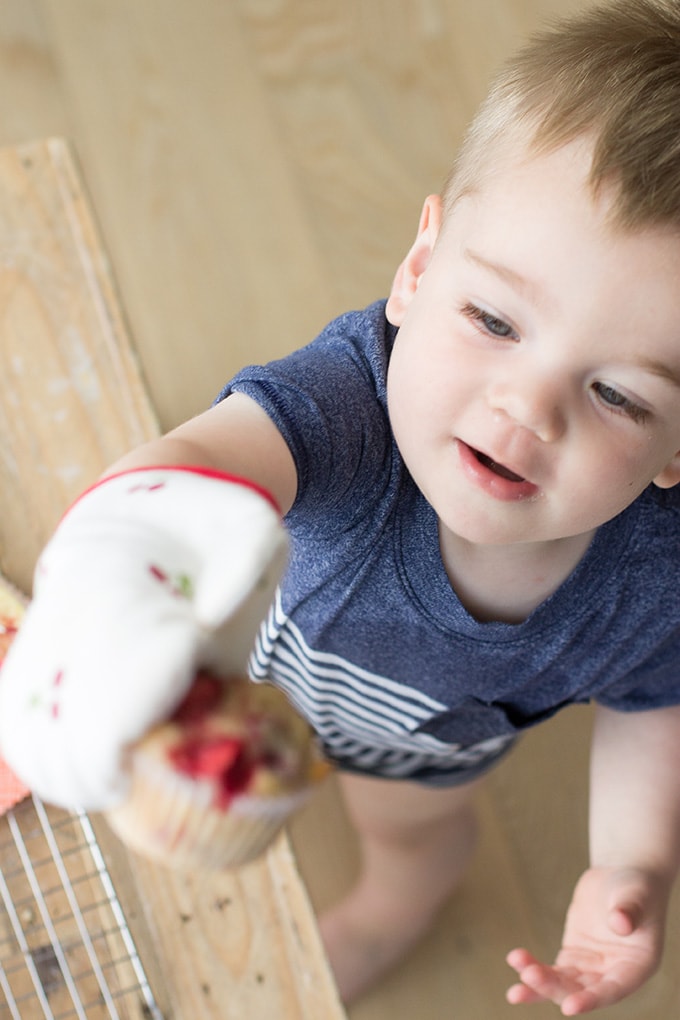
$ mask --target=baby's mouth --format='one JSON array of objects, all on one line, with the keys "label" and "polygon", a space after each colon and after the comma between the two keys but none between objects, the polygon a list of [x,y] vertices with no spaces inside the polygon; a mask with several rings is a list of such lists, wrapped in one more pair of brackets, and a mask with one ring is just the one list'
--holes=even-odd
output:
[{"label": "baby's mouth", "polygon": [[503,465],[496,462],[491,458],[480,451],[471,448],[474,455],[479,462],[488,469],[499,476],[507,480],[514,482],[523,482],[526,480],[523,477],[513,472],[508,468]]}]

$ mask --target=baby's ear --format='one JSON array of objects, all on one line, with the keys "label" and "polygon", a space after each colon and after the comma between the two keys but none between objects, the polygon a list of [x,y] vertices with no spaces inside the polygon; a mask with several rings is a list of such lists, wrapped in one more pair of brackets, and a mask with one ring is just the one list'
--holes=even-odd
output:
[{"label": "baby's ear", "polygon": [[658,476],[654,477],[654,484],[661,488],[669,488],[680,482],[680,450]]},{"label": "baby's ear", "polygon": [[416,239],[397,271],[392,285],[386,308],[386,315],[389,322],[396,327],[401,326],[406,311],[417,289],[420,278],[429,263],[441,225],[441,198],[437,195],[430,195],[425,201],[422,210]]}]

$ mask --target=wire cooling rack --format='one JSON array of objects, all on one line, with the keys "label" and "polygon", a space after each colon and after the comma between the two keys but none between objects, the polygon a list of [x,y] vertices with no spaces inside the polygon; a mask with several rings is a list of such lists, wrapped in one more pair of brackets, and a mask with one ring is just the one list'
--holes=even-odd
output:
[{"label": "wire cooling rack", "polygon": [[0,1020],[145,1020],[163,1020],[89,820],[86,814],[72,814],[47,806],[34,797],[26,799],[0,819]]}]

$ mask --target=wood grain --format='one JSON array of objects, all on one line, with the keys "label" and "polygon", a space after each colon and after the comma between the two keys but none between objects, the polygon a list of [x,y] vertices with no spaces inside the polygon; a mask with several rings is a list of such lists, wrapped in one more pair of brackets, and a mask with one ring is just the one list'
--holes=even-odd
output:
[{"label": "wood grain", "polygon": [[30,592],[31,571],[38,552],[69,502],[115,458],[133,445],[157,433],[157,426],[143,387],[103,255],[97,243],[95,227],[70,156],[61,142],[1,151],[0,155],[0,428],[3,438],[0,454],[0,480],[4,508],[0,520],[0,567],[23,591]]},{"label": "wood grain", "polygon": [[134,864],[134,878],[144,893],[143,904],[159,958],[163,962],[162,977],[166,994],[174,1009],[173,1017],[185,1020],[242,1020],[246,1017],[275,1016],[305,1020],[341,1020],[344,1014],[332,987],[307,898],[287,840],[283,835],[264,859],[239,871],[220,875],[194,874],[185,876],[158,868],[139,858]]},{"label": "wood grain", "polygon": [[101,209],[104,234],[115,262],[154,404],[165,427],[205,408],[235,368],[306,340],[326,318],[329,280],[307,214],[305,195],[299,193],[260,80],[251,61],[234,5],[209,0],[173,5],[102,0],[47,0],[42,4],[57,51],[64,84],[80,135],[96,209]]}]

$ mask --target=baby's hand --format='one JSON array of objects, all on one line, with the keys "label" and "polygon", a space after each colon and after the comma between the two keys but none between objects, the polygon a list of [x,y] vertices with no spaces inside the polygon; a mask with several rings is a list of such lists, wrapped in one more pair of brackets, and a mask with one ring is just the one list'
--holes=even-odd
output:
[{"label": "baby's hand", "polygon": [[550,1001],[560,1005],[563,1016],[575,1016],[616,1003],[640,987],[658,967],[662,951],[668,888],[658,877],[639,869],[594,868],[585,872],[577,884],[567,917],[561,948],[553,965],[543,964],[525,949],[516,949],[508,954],[507,961],[518,973],[521,981],[508,989],[507,1000],[514,1004],[527,1004],[542,1001]]},{"label": "baby's hand", "polygon": [[33,601],[5,661],[0,679],[0,751],[20,778],[43,799],[69,808],[106,809],[127,792],[126,750],[154,724],[168,717],[184,696],[198,670],[205,667],[219,675],[243,673],[259,624],[266,614],[285,563],[287,543],[279,513],[261,491],[228,476],[193,469],[151,468],[110,477],[85,494],[65,516],[38,563]]}]

